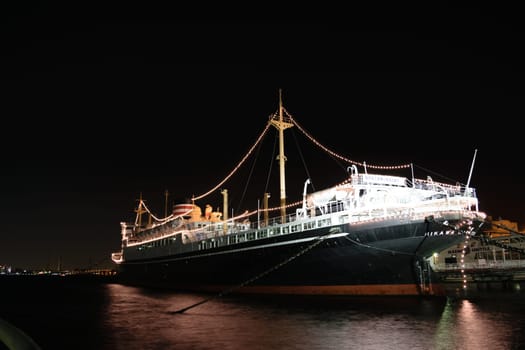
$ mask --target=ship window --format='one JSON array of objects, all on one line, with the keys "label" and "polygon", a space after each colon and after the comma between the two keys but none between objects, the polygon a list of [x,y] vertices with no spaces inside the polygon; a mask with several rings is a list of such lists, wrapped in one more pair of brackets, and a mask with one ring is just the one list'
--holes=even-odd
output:
[{"label": "ship window", "polygon": [[290,233],[289,232],[289,226],[286,226],[282,228],[283,235],[284,234]]},{"label": "ship window", "polygon": [[331,224],[331,218],[325,218],[327,219],[322,219],[318,221],[318,227],[330,226]]},{"label": "ship window", "polygon": [[303,227],[304,227],[305,230],[311,229],[315,228],[315,221],[312,221],[305,223]]},{"label": "ship window", "polygon": [[445,257],[445,263],[448,264],[457,264],[457,258],[455,257]]},{"label": "ship window", "polygon": [[251,232],[249,233],[248,234],[247,239],[250,240],[256,239],[255,238],[255,232]]}]

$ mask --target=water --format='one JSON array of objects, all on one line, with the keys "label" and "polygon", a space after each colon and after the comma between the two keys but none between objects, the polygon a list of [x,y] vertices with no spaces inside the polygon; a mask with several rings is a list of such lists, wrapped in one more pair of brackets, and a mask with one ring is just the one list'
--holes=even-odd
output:
[{"label": "water", "polygon": [[144,289],[116,284],[63,279],[1,277],[0,282],[0,318],[17,327],[28,335],[43,349],[141,349],[417,349],[525,349],[525,298],[515,295],[469,299],[422,299],[410,297],[404,298],[320,298],[236,296],[231,295],[215,298],[180,313],[176,312],[210,297],[206,295]]}]

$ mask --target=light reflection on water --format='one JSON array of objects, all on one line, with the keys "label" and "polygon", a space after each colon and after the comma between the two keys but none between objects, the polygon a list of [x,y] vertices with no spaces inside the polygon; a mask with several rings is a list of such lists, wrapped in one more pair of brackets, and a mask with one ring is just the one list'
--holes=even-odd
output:
[{"label": "light reflection on water", "polygon": [[[439,349],[449,349],[453,348],[470,349],[477,349],[486,348],[489,344],[491,349],[505,349],[520,348],[517,344],[513,344],[513,332],[518,330],[514,330],[513,322],[519,322],[519,319],[514,319],[512,313],[508,314],[504,311],[493,306],[488,310],[484,310],[483,306],[468,300],[449,300],[444,308],[442,316],[438,322],[437,327],[434,348]],[[482,302],[490,302],[490,300],[486,299]]]},{"label": "light reflection on water", "polygon": [[422,349],[517,349],[525,345],[522,335],[525,330],[522,300],[439,300],[404,298],[303,298],[283,297],[277,298],[237,297],[232,296],[214,299],[181,313],[174,312],[196,303],[210,296],[202,295],[154,291],[112,284],[106,286],[109,297],[107,313],[104,326],[107,349],[312,349],[397,349],[405,348]]},{"label": "light reflection on water", "polygon": [[515,294],[466,299],[374,298],[320,298],[232,296],[216,298],[180,313],[175,312],[211,297],[206,295],[149,290],[113,284],[104,284],[56,279],[29,279],[4,280],[0,278],[0,317],[26,332],[42,349],[109,350],[185,349],[340,349],[467,349],[525,349],[525,298]]}]

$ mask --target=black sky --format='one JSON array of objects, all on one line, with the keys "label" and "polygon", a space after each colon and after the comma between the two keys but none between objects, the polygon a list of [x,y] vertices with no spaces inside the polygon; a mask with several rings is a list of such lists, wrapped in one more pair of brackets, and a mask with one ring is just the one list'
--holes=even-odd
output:
[{"label": "black sky", "polygon": [[[120,221],[133,219],[133,210],[140,192],[161,215],[165,189],[175,198],[203,193],[220,181],[246,152],[278,106],[278,89],[282,88],[285,107],[317,140],[347,157],[372,164],[395,164],[413,162],[420,169],[428,169],[466,184],[475,149],[479,150],[470,184],[477,189],[481,209],[492,215],[525,224],[525,213],[521,199],[525,193],[525,182],[521,177],[523,97],[522,32],[513,16],[501,16],[504,10],[446,7],[381,13],[346,12],[336,18],[322,15],[316,20],[287,12],[269,21],[231,14],[222,17],[176,8],[163,8],[145,4],[65,4],[36,2],[32,5],[3,5],[1,30],[3,41],[1,58],[2,114],[1,228],[0,263],[29,268],[56,267],[59,257],[66,268],[103,264],[108,266],[110,253],[119,249]],[[338,181],[315,155],[305,160],[319,186]],[[287,184],[291,193],[302,193],[302,177],[298,185]],[[241,198],[240,188],[229,188],[233,200]],[[253,208],[258,194],[242,205]],[[240,8],[251,15],[262,12]]]}]

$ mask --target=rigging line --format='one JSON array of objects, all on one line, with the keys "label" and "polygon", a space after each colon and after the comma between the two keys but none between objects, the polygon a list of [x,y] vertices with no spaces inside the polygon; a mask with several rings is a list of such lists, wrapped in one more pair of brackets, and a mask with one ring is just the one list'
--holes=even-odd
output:
[{"label": "rigging line", "polygon": [[426,168],[418,165],[417,164],[413,164],[414,166],[415,167],[437,176],[443,179],[445,179],[451,182],[456,182],[462,185],[466,185],[462,183],[461,182],[444,175],[441,174]]},{"label": "rigging line", "polygon": [[276,130],[273,146],[272,152],[270,158],[269,170],[267,176],[265,185],[264,189],[264,193],[267,193],[268,191],[270,179],[273,167],[274,161],[274,156],[277,152],[276,151],[279,139],[277,131]]},{"label": "rigging line", "polygon": [[[292,130],[292,134],[296,143],[296,147],[301,158],[304,167],[307,174],[307,179],[308,177],[311,181],[311,185],[314,192],[316,191],[316,187],[315,187],[313,179],[307,168],[305,159],[302,154],[301,149],[299,146],[299,142],[297,136],[297,134]],[[348,167],[342,164],[341,163],[339,158],[332,156],[334,155],[328,154],[343,171],[344,176],[348,177],[348,173],[347,169]]]},{"label": "rigging line", "polygon": [[391,253],[398,254],[402,254],[411,256],[415,256],[417,254],[412,253],[402,252],[403,251],[398,251],[387,249],[376,247],[371,246],[366,244],[361,243],[350,238],[346,236],[344,236],[344,238],[357,245],[363,247],[377,250]]},{"label": "rigging line", "polygon": [[524,249],[501,243],[497,240],[488,238],[475,236],[473,238],[483,243],[494,245],[507,250],[517,252],[521,254],[525,254],[525,249]]},{"label": "rigging line", "polygon": [[238,200],[237,211],[239,212],[243,203],[245,196],[248,190],[248,187],[252,177],[258,157],[259,157],[260,151],[262,147],[262,142],[258,144],[257,150],[254,156],[254,160],[250,169],[244,188],[239,201]]},{"label": "rigging line", "polygon": [[300,147],[299,148],[299,143],[297,138],[296,133],[293,132],[293,128],[292,131],[292,135],[294,139],[296,145],[297,151],[298,149],[299,156],[302,162],[307,175],[307,179],[310,179],[310,183],[314,192],[316,191],[314,183],[311,175],[306,164],[306,162]]},{"label": "rigging line", "polygon": [[313,243],[292,256],[283,261],[276,265],[251,278],[218,294],[206,299],[200,301],[194,304],[184,308],[171,312],[170,313],[174,314],[178,313],[182,313],[190,309],[225,295],[230,293],[258,279],[283,266],[312,249],[323,241],[325,237],[324,236],[320,236],[315,239]]},{"label": "rigging line", "polygon": [[489,224],[489,225],[493,225],[497,227],[501,228],[517,235],[521,236],[525,236],[525,234],[521,232],[517,231],[514,230],[506,226],[489,221],[485,221],[487,220],[483,221]]},{"label": "rigging line", "polygon": [[174,214],[171,214],[168,216],[164,218],[160,218],[156,217],[146,205],[144,201],[142,201],[142,204],[145,210],[151,215],[153,219],[159,222],[165,222],[169,221],[174,218],[173,215]]},{"label": "rigging line", "polygon": [[[307,132],[303,127],[299,125],[291,115],[285,109],[285,112],[290,119],[297,128],[312,142],[326,152],[334,157],[338,158],[351,164],[359,165],[360,166],[365,167],[365,165],[363,162],[359,162],[352,160],[340,155],[329,149],[323,145]],[[366,164],[366,167],[370,168],[390,170],[397,169],[408,168],[412,166],[410,164],[406,164],[386,166],[382,166],[376,165]]]},{"label": "rigging line", "polygon": [[234,168],[227,176],[214,187],[207,192],[197,196],[193,196],[192,200],[198,200],[203,198],[214,192],[228,180],[233,176],[233,175],[249,157],[256,147],[261,141],[266,134],[272,124],[267,123],[264,129],[259,136],[256,141],[251,147],[248,152]]}]

